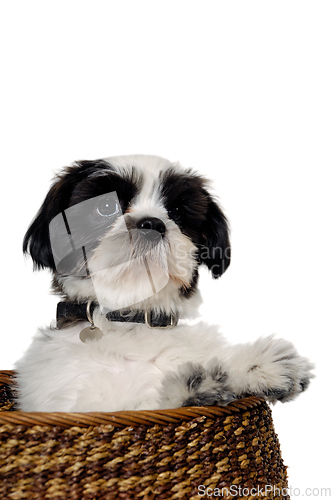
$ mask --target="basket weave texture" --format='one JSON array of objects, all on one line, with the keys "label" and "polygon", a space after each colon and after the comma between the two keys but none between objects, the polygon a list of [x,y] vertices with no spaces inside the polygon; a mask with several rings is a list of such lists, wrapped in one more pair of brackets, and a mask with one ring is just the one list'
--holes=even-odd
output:
[{"label": "basket weave texture", "polygon": [[264,498],[289,498],[286,491],[288,487],[286,469],[281,457],[278,439],[274,429],[270,408],[263,400],[253,397],[243,399],[223,407],[191,407],[172,410],[114,412],[110,413],[30,413],[15,411],[13,403],[15,398],[13,372],[1,371],[0,379],[0,499],[55,499],[59,500],[130,499],[185,499],[196,500],[220,493],[219,497],[227,499],[254,499],[248,492],[251,488],[269,489]]}]

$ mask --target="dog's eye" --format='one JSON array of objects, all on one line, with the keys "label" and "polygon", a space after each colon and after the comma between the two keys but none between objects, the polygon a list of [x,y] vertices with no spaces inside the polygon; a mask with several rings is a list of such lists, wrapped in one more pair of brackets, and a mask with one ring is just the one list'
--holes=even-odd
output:
[{"label": "dog's eye", "polygon": [[115,199],[109,198],[107,198],[103,200],[100,200],[96,208],[98,214],[104,217],[107,217],[112,216],[118,213],[119,211],[119,207],[118,203]]},{"label": "dog's eye", "polygon": [[168,214],[170,218],[176,221],[177,220],[180,218],[180,209],[179,207],[175,207],[169,210],[168,209]]}]

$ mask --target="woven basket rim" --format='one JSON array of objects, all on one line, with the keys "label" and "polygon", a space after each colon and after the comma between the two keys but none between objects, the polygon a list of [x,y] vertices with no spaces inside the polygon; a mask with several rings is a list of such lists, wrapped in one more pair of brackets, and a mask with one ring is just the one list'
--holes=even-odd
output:
[{"label": "woven basket rim", "polygon": [[[264,399],[252,396],[231,402],[226,407],[213,406],[185,407],[163,410],[139,410],[108,412],[35,412],[9,411],[0,411],[0,424],[10,424],[28,426],[42,425],[43,426],[58,426],[63,428],[78,427],[87,427],[101,425],[110,425],[120,428],[144,425],[152,426],[156,424],[165,425],[183,420],[189,421],[195,418],[204,416],[208,418],[214,419],[248,411],[264,403]],[[0,385],[6,384],[12,387],[15,383],[14,378],[15,372],[11,370],[2,370],[0,373]]]}]

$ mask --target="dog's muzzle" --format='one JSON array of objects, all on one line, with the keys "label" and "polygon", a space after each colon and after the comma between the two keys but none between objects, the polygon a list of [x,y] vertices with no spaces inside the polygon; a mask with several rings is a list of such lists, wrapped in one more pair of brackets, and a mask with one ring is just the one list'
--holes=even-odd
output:
[{"label": "dog's muzzle", "polygon": [[139,233],[145,240],[156,243],[163,237],[166,231],[166,227],[164,223],[161,219],[154,217],[145,218],[141,219],[136,223],[136,227]]}]

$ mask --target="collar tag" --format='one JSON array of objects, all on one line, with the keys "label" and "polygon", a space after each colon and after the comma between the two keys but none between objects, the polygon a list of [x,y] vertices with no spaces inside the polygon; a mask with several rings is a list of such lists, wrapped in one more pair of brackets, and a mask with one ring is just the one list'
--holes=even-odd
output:
[{"label": "collar tag", "polygon": [[101,330],[93,325],[89,326],[91,327],[87,327],[82,330],[81,331],[79,335],[80,340],[84,343],[88,343],[90,341],[98,341],[102,338],[103,334]]},{"label": "collar tag", "polygon": [[99,328],[94,325],[93,318],[91,312],[91,306],[92,302],[91,300],[87,302],[86,310],[86,314],[88,319],[92,326],[82,329],[79,335],[80,340],[84,343],[86,343],[89,341],[98,341],[102,338],[103,334],[103,333]]}]

